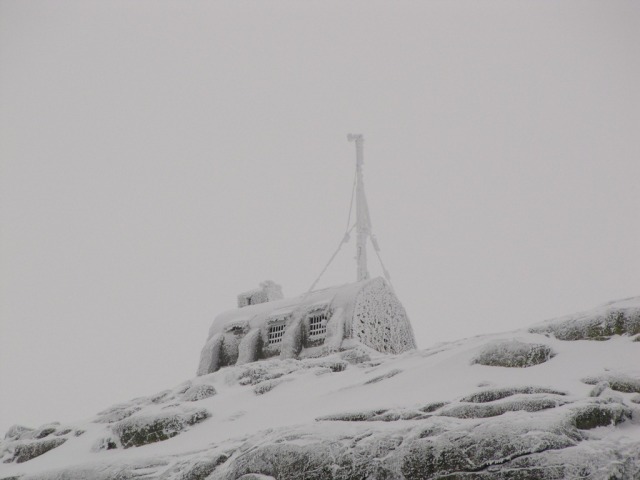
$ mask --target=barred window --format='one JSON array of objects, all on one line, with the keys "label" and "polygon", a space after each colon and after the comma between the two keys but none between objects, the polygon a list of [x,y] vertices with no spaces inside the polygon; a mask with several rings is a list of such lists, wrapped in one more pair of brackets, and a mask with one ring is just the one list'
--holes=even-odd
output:
[{"label": "barred window", "polygon": [[268,345],[276,344],[281,343],[285,330],[286,324],[284,323],[273,324],[273,325],[269,326],[268,335]]},{"label": "barred window", "polygon": [[326,334],[326,321],[328,317],[327,313],[317,313],[309,316],[309,337],[314,337]]}]

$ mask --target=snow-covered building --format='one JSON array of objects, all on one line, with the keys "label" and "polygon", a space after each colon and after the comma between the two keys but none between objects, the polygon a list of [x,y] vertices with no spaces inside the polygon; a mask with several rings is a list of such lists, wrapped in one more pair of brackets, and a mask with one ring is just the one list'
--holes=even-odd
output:
[{"label": "snow-covered building", "polygon": [[240,308],[251,305],[283,299],[282,289],[281,286],[272,281],[266,281],[260,284],[260,288],[244,292],[238,295],[238,308]]},{"label": "snow-covered building", "polygon": [[[383,353],[398,353],[417,348],[412,328],[404,309],[391,287],[388,273],[382,264],[378,244],[372,231],[363,180],[363,135],[349,135],[348,139],[356,144],[356,173],[348,222],[344,238],[324,269],[306,294],[284,300],[280,286],[271,281],[263,282],[259,288],[238,295],[238,309],[218,315],[210,328],[207,341],[201,353],[198,375],[211,373],[224,366],[242,364],[272,357],[289,358],[315,357],[364,345]],[[345,243],[349,241],[352,229],[356,229],[357,282],[319,290],[313,290],[319,279]],[[367,240],[370,240],[380,261],[386,280],[380,277],[371,279],[367,268]],[[349,227],[354,198],[356,202],[356,221]]]},{"label": "snow-covered building", "polygon": [[[247,304],[240,301],[244,294],[239,295],[240,308],[217,315],[210,329],[208,339],[201,353],[198,375],[211,373],[224,366],[251,362],[272,357],[287,358],[300,358],[321,356],[338,351],[349,349],[361,344],[384,353],[399,353],[416,348],[412,327],[402,305],[384,279],[376,278],[311,292],[298,297]],[[262,286],[274,286],[273,282],[265,282]]]}]

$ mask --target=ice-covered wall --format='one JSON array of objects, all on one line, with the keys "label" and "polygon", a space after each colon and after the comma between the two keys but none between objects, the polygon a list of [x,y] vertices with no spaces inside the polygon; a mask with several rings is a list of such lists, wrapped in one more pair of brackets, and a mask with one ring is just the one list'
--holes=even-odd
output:
[{"label": "ice-covered wall", "polygon": [[378,351],[385,353],[399,353],[416,348],[414,333],[404,308],[387,283],[381,278],[376,278],[365,284],[358,294],[353,315],[351,321],[351,336],[366,345]]},{"label": "ice-covered wall", "polygon": [[[296,298],[251,305],[218,316],[210,329],[208,342],[202,350],[198,375],[210,373],[224,366],[239,363],[245,363],[277,356],[281,358],[301,358],[322,356],[355,346],[358,342],[383,353],[399,353],[416,348],[414,334],[404,309],[388,284],[381,278],[374,279],[311,292]],[[284,321],[286,326],[280,343],[270,344],[269,327],[275,323],[279,324]],[[311,316],[323,316],[324,334],[311,336],[309,324]],[[356,341],[346,342],[345,338]]]}]

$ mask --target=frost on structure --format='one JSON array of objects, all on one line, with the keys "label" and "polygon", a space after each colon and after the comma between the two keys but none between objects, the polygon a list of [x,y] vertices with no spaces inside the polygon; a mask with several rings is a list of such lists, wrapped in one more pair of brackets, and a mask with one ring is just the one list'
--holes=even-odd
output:
[{"label": "frost on structure", "polygon": [[366,284],[359,294],[353,318],[354,337],[358,338],[362,343],[378,351],[388,353],[397,353],[416,348],[414,334],[405,311],[398,299],[382,279],[378,278]]},{"label": "frost on structure", "polygon": [[222,342],[222,337],[220,334],[216,334],[209,339],[202,350],[200,363],[197,371],[197,375],[203,375],[210,372],[215,371],[220,368],[219,361]]},{"label": "frost on structure", "polygon": [[238,309],[246,306],[278,300],[283,298],[282,290],[281,286],[272,281],[268,280],[261,283],[260,288],[244,292],[238,295]]},{"label": "frost on structure", "polygon": [[380,277],[315,291],[290,299],[282,299],[280,287],[272,282],[264,282],[260,288],[239,295],[238,309],[218,315],[211,326],[208,339],[201,353],[198,375],[203,375],[217,371],[221,367],[277,357],[283,359],[318,357],[364,345],[383,353],[399,353],[416,348],[413,330],[403,307],[386,281]]}]

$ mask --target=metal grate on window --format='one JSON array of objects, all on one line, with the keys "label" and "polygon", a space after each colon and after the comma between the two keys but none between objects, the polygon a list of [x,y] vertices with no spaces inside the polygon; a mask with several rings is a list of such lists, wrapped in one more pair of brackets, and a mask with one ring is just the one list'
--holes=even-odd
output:
[{"label": "metal grate on window", "polygon": [[268,335],[268,344],[270,345],[274,344],[281,343],[285,331],[285,327],[286,327],[285,323],[280,323],[269,326]]},{"label": "metal grate on window", "polygon": [[309,316],[309,336],[312,337],[318,336],[326,334],[326,320],[328,319],[328,315],[325,313],[320,313]]}]

